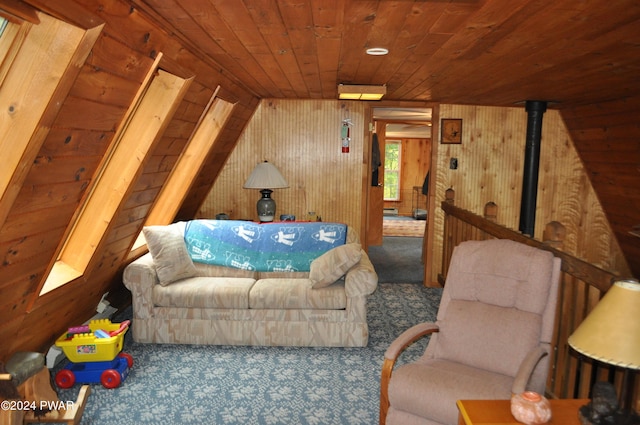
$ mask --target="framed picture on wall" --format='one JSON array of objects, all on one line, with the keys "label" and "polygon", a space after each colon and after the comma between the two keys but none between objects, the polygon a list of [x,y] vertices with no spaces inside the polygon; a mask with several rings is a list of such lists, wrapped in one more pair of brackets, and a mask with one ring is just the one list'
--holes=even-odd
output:
[{"label": "framed picture on wall", "polygon": [[462,119],[441,119],[441,144],[461,144],[462,140],[461,133],[462,135]]}]

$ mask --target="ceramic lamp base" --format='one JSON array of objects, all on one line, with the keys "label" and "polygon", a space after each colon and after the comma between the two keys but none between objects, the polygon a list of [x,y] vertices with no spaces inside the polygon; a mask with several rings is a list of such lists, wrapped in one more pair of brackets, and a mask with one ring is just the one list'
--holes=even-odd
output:
[{"label": "ceramic lamp base", "polygon": [[268,189],[264,189],[260,191],[262,196],[257,203],[257,211],[260,222],[271,222],[274,220],[276,209],[276,203],[271,197],[272,190]]}]

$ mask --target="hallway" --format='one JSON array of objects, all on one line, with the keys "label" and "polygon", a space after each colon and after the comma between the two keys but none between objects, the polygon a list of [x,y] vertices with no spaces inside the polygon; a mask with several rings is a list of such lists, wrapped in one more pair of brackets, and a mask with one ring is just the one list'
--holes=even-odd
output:
[{"label": "hallway", "polygon": [[382,246],[370,246],[368,254],[378,275],[379,283],[423,283],[423,266],[421,258],[423,238],[419,237],[408,237],[384,236]]}]

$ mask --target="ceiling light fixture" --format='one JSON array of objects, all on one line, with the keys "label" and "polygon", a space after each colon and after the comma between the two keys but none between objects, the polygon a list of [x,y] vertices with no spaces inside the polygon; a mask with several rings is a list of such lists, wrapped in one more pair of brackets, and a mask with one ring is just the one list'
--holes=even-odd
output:
[{"label": "ceiling light fixture", "polygon": [[339,84],[338,89],[339,99],[348,100],[380,100],[386,93],[386,85],[357,85]]},{"label": "ceiling light fixture", "polygon": [[373,47],[375,48],[370,48],[366,49],[366,53],[369,55],[378,56],[387,55],[389,52],[389,50],[385,48],[381,47]]}]

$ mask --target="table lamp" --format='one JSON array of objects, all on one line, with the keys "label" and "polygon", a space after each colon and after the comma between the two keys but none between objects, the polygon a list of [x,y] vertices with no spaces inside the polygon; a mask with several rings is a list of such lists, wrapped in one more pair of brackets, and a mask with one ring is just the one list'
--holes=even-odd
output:
[{"label": "table lamp", "polygon": [[630,406],[623,406],[630,410],[629,414],[633,414],[633,409],[628,400],[625,392],[632,393],[633,388],[629,388],[631,380],[626,379],[631,376],[629,370],[640,370],[640,284],[636,279],[617,280],[599,302],[568,339],[568,344],[578,352],[592,359],[625,369],[626,376],[621,396],[621,400]]},{"label": "table lamp", "polygon": [[266,161],[258,163],[249,176],[243,186],[243,188],[252,189],[260,189],[262,196],[257,203],[257,211],[260,222],[270,222],[274,219],[276,211],[276,203],[271,197],[272,189],[289,187],[288,183],[274,165]]}]

